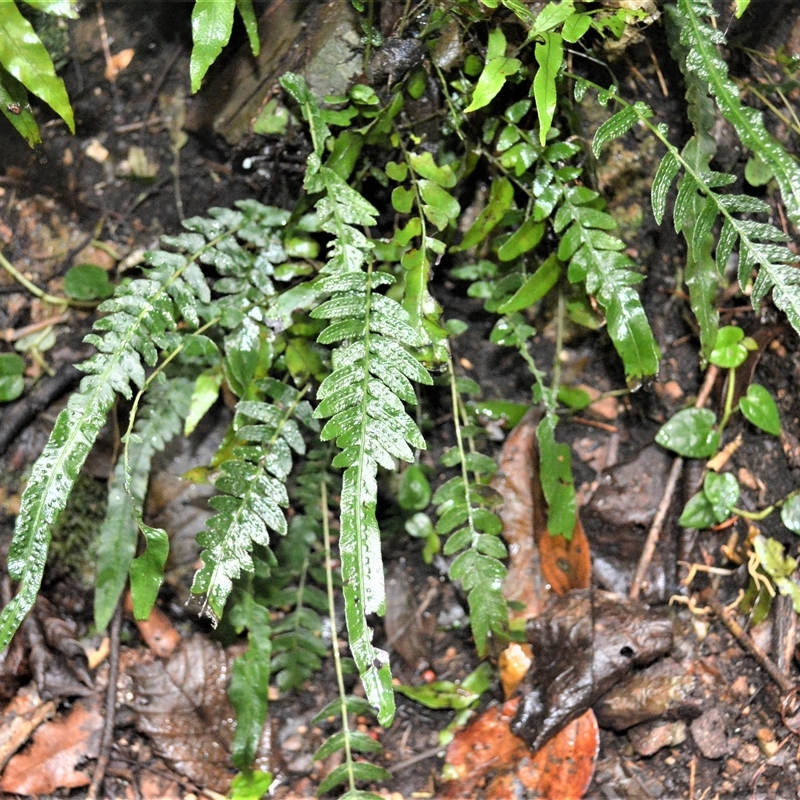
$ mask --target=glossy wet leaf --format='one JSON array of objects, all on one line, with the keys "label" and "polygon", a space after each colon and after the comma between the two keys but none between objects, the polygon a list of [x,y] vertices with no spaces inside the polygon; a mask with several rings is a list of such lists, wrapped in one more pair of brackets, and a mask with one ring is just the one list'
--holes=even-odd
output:
[{"label": "glossy wet leaf", "polygon": [[[50,56],[28,20],[24,18],[14,2],[1,2],[0,7],[0,63],[6,71],[29,91],[45,101],[67,124],[71,132],[75,131],[74,115],[62,79],[57,76]],[[13,94],[14,88],[6,84],[5,89]]]},{"label": "glossy wet leaf", "polygon": [[215,61],[230,38],[233,22],[236,0],[196,0],[192,13],[191,21],[193,44],[189,70],[192,92],[197,92],[208,69]]},{"label": "glossy wet leaf", "polygon": [[718,474],[709,471],[704,480],[704,493],[709,503],[716,522],[720,523],[725,521],[731,514],[733,508],[738,501],[740,492],[738,481],[731,473]]},{"label": "glossy wet leaf", "polygon": [[434,160],[432,155],[429,151],[425,151],[420,154],[414,153],[409,154],[408,158],[411,169],[421,177],[430,180],[444,188],[453,188],[456,184],[456,177],[452,167],[448,164],[441,166],[437,165]]},{"label": "glossy wet leaf", "polygon": [[758,384],[749,384],[746,396],[740,399],[739,406],[744,416],[753,424],[766,432],[776,436],[780,435],[781,427],[780,418],[777,406],[772,396],[766,388]]},{"label": "glossy wet leaf", "polygon": [[656,440],[660,445],[685,457],[696,458],[707,458],[714,454],[719,446],[719,435],[714,428],[716,422],[716,418],[713,412],[707,409],[701,409],[691,408],[680,411],[664,424],[656,434]]},{"label": "glossy wet leaf", "polygon": [[695,494],[687,503],[678,521],[680,525],[686,528],[707,529],[712,527],[716,521],[713,509],[711,504],[704,491],[702,491]]},{"label": "glossy wet leaf", "polygon": [[242,772],[234,777],[231,785],[230,794],[231,800],[258,800],[268,793],[273,781],[273,774],[259,770],[255,770],[251,772]]},{"label": "glossy wet leaf", "polygon": [[529,216],[523,223],[498,249],[498,256],[501,261],[512,261],[524,253],[528,252],[537,246],[543,238],[546,228],[545,223]]}]

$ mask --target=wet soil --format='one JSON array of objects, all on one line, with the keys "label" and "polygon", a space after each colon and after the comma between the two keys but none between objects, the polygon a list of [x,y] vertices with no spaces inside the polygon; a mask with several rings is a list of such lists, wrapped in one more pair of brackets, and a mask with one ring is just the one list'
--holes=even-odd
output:
[{"label": "wet soil", "polygon": [[[85,259],[92,239],[116,251],[118,276],[135,269],[141,251],[156,244],[160,234],[177,232],[183,218],[248,197],[290,209],[300,192],[305,144],[299,132],[269,146],[270,176],[241,168],[256,144],[232,148],[210,134],[193,134],[177,152],[170,119],[193,104],[188,91],[188,4],[105,4],[105,25],[114,50],[134,48],[134,59],[112,84],[106,77],[95,10],[89,9],[71,29],[72,56],[63,72],[76,114],[77,134],[73,137],[41,107],[37,112],[45,142],[33,152],[0,119],[0,232],[4,255],[38,284],[56,295],[66,269]],[[684,496],[672,503],[644,597],[657,606],[676,596],[686,602],[672,607],[677,633],[671,658],[693,679],[690,705],[644,729],[619,732],[603,729],[596,773],[587,798],[799,798],[798,739],[780,719],[784,693],[705,606],[713,598],[727,605],[747,586],[747,568],[730,564],[730,575],[701,574],[685,587],[686,564],[718,564],[720,548],[736,533],[740,542],[752,532],[742,519],[723,530],[686,534],[676,525],[680,509],[695,489],[690,468],[684,472]],[[679,281],[683,245],[668,223],[657,229],[649,214],[649,184],[661,153],[632,133],[598,170],[597,181],[622,224],[631,253],[648,267],[641,294],[664,357],[658,378],[637,391],[564,422],[558,435],[572,447],[576,480],[593,553],[597,588],[627,590],[649,523],[632,515],[610,523],[596,499],[610,483],[618,494],[641,491],[640,482],[619,467],[640,457],[660,425],[697,393],[702,379],[694,330]],[[755,367],[755,377],[776,397],[785,433],[777,440],[740,421],[732,423],[728,437],[743,436],[731,462],[746,490],[740,505],[754,511],[787,495],[800,481],[800,341],[767,304],[758,313],[733,293],[723,309],[724,322],[735,320],[750,334],[776,326]],[[443,563],[425,565],[416,546],[397,536],[387,544],[388,602],[403,606],[417,626],[407,641],[387,644],[379,622],[377,641],[394,652],[396,677],[403,683],[420,683],[423,665],[443,680],[460,680],[479,664],[463,623],[465,600],[443,577]],[[90,312],[72,312],[47,359],[55,374],[37,376],[52,392],[39,406],[31,405],[5,446],[0,485],[0,546],[7,548],[13,524],[15,495],[77,376],[65,380],[68,368],[89,352],[79,343],[93,322]],[[323,773],[335,765],[314,763],[311,754],[334,729],[311,721],[332,696],[335,676],[328,662],[304,690],[272,700],[274,770],[280,779],[275,797],[311,797]],[[492,322],[443,264],[434,289],[448,316],[471,323],[453,347],[462,371],[481,385],[484,398],[529,402],[531,379],[517,356],[488,343]],[[430,710],[399,695],[396,723],[379,735],[385,749],[384,764],[395,776],[380,787],[397,798],[434,797],[441,791],[442,753],[438,733],[452,720],[452,712]],[[124,705],[119,709],[106,797],[183,797],[193,787],[156,757],[146,739],[134,731]],[[631,96],[644,90],[659,119],[673,126],[684,116],[679,76],[656,70],[664,41],[632,47],[616,69]],[[584,336],[567,341],[562,361],[577,382],[603,392],[624,388],[624,377],[604,335]],[[44,593],[87,634],[92,616],[86,590],[92,578],[50,570]],[[15,330],[47,318],[50,311],[0,272],[0,330]],[[211,633],[184,604],[188,570],[181,570],[165,590],[159,603],[183,632]],[[436,471],[436,456],[452,444],[449,403],[431,391],[428,465]],[[548,310],[544,309],[533,346],[537,363],[549,363],[556,348]],[[113,447],[93,452],[86,480],[102,486],[109,475]],[[777,658],[777,612],[751,632],[762,648]],[[757,525],[760,531],[781,541],[796,556],[797,541],[773,515]],[[147,180],[130,175],[131,147],[141,147],[157,174]],[[136,628],[126,618],[121,631],[125,650],[145,650]],[[740,173],[744,155],[720,146],[720,167]],[[642,501],[652,515],[664,486],[656,481]],[[662,451],[658,462],[642,469],[667,472],[672,462]],[[11,406],[0,410],[0,432],[18,411]],[[483,697],[484,707],[501,699],[498,686]],[[663,734],[665,745],[651,753],[649,744]],[[796,681],[797,665],[787,664],[788,681]],[[582,121],[588,133],[597,124],[589,115]],[[182,565],[193,561],[190,544]],[[85,789],[75,789],[69,796],[85,797]],[[673,129],[676,140],[689,133]]]}]

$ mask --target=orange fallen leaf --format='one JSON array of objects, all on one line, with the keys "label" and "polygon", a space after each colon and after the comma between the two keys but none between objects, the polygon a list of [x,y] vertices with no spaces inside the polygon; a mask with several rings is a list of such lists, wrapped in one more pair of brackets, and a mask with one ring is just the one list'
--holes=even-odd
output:
[{"label": "orange fallen leaf", "polygon": [[511,732],[510,725],[519,703],[517,697],[501,705],[490,708],[457,734],[449,746],[446,759],[450,773],[458,777],[447,782],[439,796],[448,800],[480,797],[484,800],[510,800],[522,796],[534,796],[540,800],[578,800],[584,795],[593,775],[599,747],[599,733],[595,717],[591,709],[569,724],[536,753],[532,753],[526,743]]},{"label": "orange fallen leaf", "polygon": [[126,48],[111,56],[107,61],[105,72],[105,76],[108,81],[113,82],[118,74],[123,71],[129,66],[135,54],[134,48]]},{"label": "orange fallen leaf", "polygon": [[13,757],[6,767],[0,787],[3,792],[27,795],[52,795],[57,789],[87,786],[91,778],[85,773],[76,769],[76,765],[98,756],[103,719],[99,709],[99,700],[95,697],[78,700],[66,717],[42,724],[34,734],[32,746],[27,750]]},{"label": "orange fallen leaf", "polygon": [[[135,621],[140,634],[145,642],[155,655],[161,658],[169,658],[181,642],[181,635],[173,625],[167,616],[156,607],[153,608],[148,619]],[[124,610],[128,613],[133,613],[133,604],[130,592],[125,596]]]}]

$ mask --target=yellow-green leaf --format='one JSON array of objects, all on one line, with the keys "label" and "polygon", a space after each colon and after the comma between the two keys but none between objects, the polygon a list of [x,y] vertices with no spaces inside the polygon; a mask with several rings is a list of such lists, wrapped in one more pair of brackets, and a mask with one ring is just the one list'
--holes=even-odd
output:
[{"label": "yellow-green leaf", "polygon": [[230,38],[232,28],[235,4],[235,0],[196,0],[191,19],[193,46],[190,63],[191,91],[195,92],[199,90],[202,80],[211,64],[215,61]]}]

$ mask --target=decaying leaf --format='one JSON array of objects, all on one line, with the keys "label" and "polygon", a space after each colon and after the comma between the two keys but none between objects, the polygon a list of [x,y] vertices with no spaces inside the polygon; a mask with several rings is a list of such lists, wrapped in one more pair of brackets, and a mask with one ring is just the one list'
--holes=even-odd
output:
[{"label": "decaying leaf", "polygon": [[137,729],[151,738],[156,752],[182,774],[188,777],[199,786],[223,793],[227,791],[235,771],[230,756],[234,725],[234,713],[226,694],[229,677],[229,660],[221,647],[199,636],[184,641],[167,662],[155,661],[134,667],[129,671],[134,683],[134,709]]},{"label": "decaying leaf", "polygon": [[592,778],[599,744],[597,725],[593,714],[589,712],[572,722],[537,753],[532,754],[524,741],[511,733],[509,725],[517,710],[518,697],[502,705],[490,708],[457,735],[448,749],[447,764],[454,779],[447,782],[440,796],[452,800],[456,798],[482,798],[486,800],[502,800],[519,797],[536,797],[542,800],[577,800],[582,797]]},{"label": "decaying leaf", "polygon": [[10,759],[0,783],[0,790],[13,794],[34,795],[52,795],[57,789],[87,786],[91,777],[76,767],[83,762],[97,757],[103,721],[98,697],[79,700],[66,716],[41,725],[34,734],[32,747]]},{"label": "decaying leaf", "polygon": [[43,721],[55,714],[56,706],[54,701],[43,702],[34,683],[30,683],[21,689],[4,710],[0,723],[0,771],[4,768],[10,759]]}]

